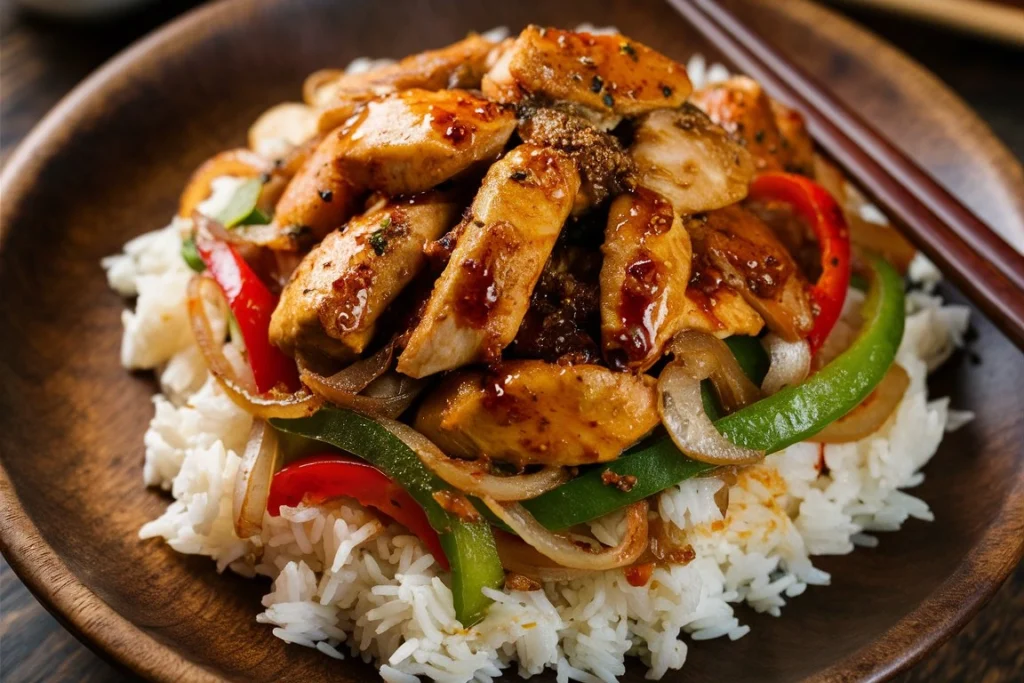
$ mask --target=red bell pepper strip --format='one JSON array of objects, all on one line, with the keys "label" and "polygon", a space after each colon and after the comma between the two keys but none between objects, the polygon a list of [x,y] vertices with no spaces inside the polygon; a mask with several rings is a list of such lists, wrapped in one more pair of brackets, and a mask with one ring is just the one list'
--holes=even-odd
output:
[{"label": "red bell pepper strip", "polygon": [[282,387],[292,393],[300,388],[296,364],[269,341],[269,328],[271,316],[277,304],[277,298],[263,283],[236,250],[230,244],[212,239],[199,230],[196,235],[196,248],[200,257],[226,297],[242,335],[258,393],[265,393],[277,387]]},{"label": "red bell pepper strip", "polygon": [[330,499],[345,496],[353,498],[363,505],[377,509],[390,517],[421,539],[442,568],[448,570],[449,564],[441,545],[438,534],[431,526],[424,511],[410,494],[376,468],[364,461],[340,455],[314,455],[292,462],[274,475],[268,499],[268,512],[273,516],[278,516],[281,505],[296,506],[304,500],[318,504]]},{"label": "red bell pepper strip", "polygon": [[821,255],[822,274],[809,291],[816,308],[815,322],[807,338],[813,354],[820,348],[840,316],[848,289],[850,277],[850,247],[849,232],[842,209],[826,189],[804,176],[780,172],[770,172],[759,175],[751,184],[748,197],[755,201],[780,201],[791,205],[798,215],[808,222],[818,242]]}]

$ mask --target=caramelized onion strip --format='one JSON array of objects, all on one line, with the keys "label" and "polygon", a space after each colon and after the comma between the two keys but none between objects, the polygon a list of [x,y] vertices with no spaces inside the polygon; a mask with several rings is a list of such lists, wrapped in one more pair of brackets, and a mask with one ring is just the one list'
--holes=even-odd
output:
[{"label": "caramelized onion strip", "polygon": [[632,564],[642,555],[648,544],[648,504],[646,500],[636,502],[626,508],[627,531],[617,546],[595,550],[583,548],[567,536],[546,529],[518,503],[501,503],[493,499],[484,497],[482,502],[524,541],[541,554],[561,567],[592,571],[601,571],[623,567]]}]

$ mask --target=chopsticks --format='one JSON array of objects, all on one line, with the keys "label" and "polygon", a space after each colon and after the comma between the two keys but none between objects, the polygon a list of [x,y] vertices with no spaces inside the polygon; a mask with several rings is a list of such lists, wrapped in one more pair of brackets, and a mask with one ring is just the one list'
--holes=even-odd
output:
[{"label": "chopsticks", "polygon": [[742,22],[733,13],[713,0],[669,0],[670,4],[742,71],[760,82],[766,91],[802,112],[814,139],[888,215],[894,218],[913,242],[1019,347],[1024,349],[1024,257],[863,119]]}]

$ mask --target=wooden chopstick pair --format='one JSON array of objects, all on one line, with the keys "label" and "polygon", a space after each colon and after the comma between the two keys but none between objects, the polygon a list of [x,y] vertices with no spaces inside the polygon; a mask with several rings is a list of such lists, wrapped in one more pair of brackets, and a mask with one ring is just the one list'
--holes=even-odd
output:
[{"label": "wooden chopstick pair", "polygon": [[677,11],[742,71],[760,82],[771,95],[798,109],[805,117],[813,137],[826,153],[891,217],[938,267],[1020,348],[1024,348],[1024,257],[862,118],[715,0],[669,0]]}]

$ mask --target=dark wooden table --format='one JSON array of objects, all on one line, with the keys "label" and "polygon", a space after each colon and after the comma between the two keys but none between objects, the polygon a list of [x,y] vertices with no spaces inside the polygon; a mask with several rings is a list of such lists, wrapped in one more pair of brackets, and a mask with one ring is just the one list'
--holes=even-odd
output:
[{"label": "dark wooden table", "polygon": [[[152,7],[112,22],[66,26],[18,11],[9,0],[0,0],[0,164],[45,112],[85,76],[132,41],[194,4],[197,0],[163,0]],[[1024,108],[1020,94],[1024,91],[1024,53],[886,16],[843,8],[845,12],[911,55],[937,74],[973,106],[1017,156],[1024,158]],[[89,681],[121,680],[126,677],[74,639],[31,595],[0,558],[0,680],[9,682],[62,680]],[[963,632],[899,680],[903,683],[968,681],[991,683],[1024,680],[1024,567],[1019,568],[993,600]]]}]

